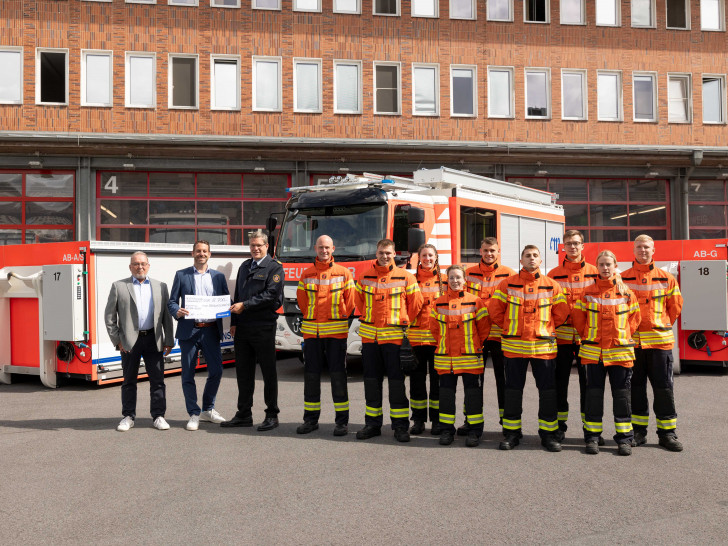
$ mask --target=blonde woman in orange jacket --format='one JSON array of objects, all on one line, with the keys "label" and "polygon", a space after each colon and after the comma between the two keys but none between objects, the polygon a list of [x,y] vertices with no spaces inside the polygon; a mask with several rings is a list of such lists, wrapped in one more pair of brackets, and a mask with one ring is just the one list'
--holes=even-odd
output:
[{"label": "blonde woman in orange jacket", "polygon": [[473,447],[478,446],[483,429],[483,391],[482,376],[484,368],[482,353],[482,346],[490,331],[490,322],[487,309],[482,300],[465,291],[465,269],[458,265],[452,265],[447,269],[448,291],[435,301],[431,312],[430,329],[438,345],[434,356],[434,367],[439,376],[440,386],[440,412],[439,417],[442,430],[439,444],[448,445],[453,443],[455,432],[455,394],[458,376],[462,376],[465,399],[465,410],[469,426],[466,446]]},{"label": "blonde woman in orange jacket", "polygon": [[618,455],[631,456],[633,435],[631,419],[630,385],[634,356],[634,342],[632,335],[640,325],[640,308],[635,295],[623,282],[617,271],[617,259],[611,251],[605,250],[597,256],[599,276],[591,286],[587,287],[575,304],[572,313],[573,324],[581,338],[580,359],[585,368],[586,388],[584,431],[587,454],[599,454],[599,439],[602,433],[603,403],[606,376],[608,375],[612,392],[615,429],[614,439],[618,446]]}]

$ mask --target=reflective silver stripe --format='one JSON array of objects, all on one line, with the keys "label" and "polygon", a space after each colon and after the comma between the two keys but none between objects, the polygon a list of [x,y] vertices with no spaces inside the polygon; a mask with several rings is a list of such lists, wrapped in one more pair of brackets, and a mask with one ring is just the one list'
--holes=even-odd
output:
[{"label": "reflective silver stripe", "polygon": [[593,280],[578,282],[569,282],[561,281],[557,279],[556,282],[558,282],[562,288],[585,288],[593,284]]},{"label": "reflective silver stripe", "polygon": [[329,279],[307,278],[301,280],[304,284],[327,285],[344,282],[345,277],[341,276],[339,277],[333,277]]},{"label": "reflective silver stripe", "polygon": [[420,291],[424,293],[437,292],[441,291],[440,290],[439,286],[434,286],[430,287],[420,287]]},{"label": "reflective silver stripe", "polygon": [[635,283],[625,283],[627,287],[628,287],[632,290],[637,291],[642,291],[658,289],[668,289],[668,283],[639,284]]},{"label": "reflective silver stripe", "polygon": [[477,310],[474,304],[471,309],[455,309],[437,310],[436,313],[443,316],[457,316],[469,314],[475,314]]},{"label": "reflective silver stripe", "polygon": [[366,279],[363,279],[359,281],[361,285],[384,289],[399,287],[407,287],[406,281],[395,281],[387,283],[383,283]]},{"label": "reflective silver stripe", "polygon": [[604,305],[608,305],[629,304],[629,298],[625,297],[612,299],[604,298],[597,297],[589,295],[585,295],[585,299],[590,303],[594,303]]},{"label": "reflective silver stripe", "polygon": [[525,300],[533,300],[542,299],[546,296],[547,298],[552,296],[546,292],[526,293],[508,288],[507,291],[509,296],[518,297],[522,298]]},{"label": "reflective silver stripe", "polygon": [[465,281],[476,284],[482,287],[493,287],[498,285],[502,280],[502,279],[491,281],[483,281],[476,277],[471,276],[467,276]]}]

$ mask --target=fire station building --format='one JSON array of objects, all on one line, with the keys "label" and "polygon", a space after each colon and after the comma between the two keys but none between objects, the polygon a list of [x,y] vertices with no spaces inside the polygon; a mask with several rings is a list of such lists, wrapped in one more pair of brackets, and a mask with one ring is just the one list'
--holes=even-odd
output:
[{"label": "fire station building", "polygon": [[565,209],[567,228],[583,229],[589,242],[627,240],[645,232],[657,239],[726,237],[728,164],[726,86],[728,41],[724,0],[1,0],[0,5],[0,244],[72,240],[190,242],[199,237],[216,244],[247,244],[246,231],[263,225],[270,212],[283,210],[288,188],[351,172],[408,175],[420,168],[450,167],[554,192]]}]

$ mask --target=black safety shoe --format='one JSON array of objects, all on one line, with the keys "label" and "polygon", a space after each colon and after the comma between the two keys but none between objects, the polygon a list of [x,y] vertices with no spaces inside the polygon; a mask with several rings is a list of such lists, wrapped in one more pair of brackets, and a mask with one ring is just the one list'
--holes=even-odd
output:
[{"label": "black safety shoe", "polygon": [[632,447],[630,443],[620,443],[618,446],[618,455],[623,456],[630,456],[632,453]]},{"label": "black safety shoe", "polygon": [[547,451],[552,452],[558,452],[562,451],[561,443],[557,441],[558,440],[552,435],[542,439],[541,442],[542,446],[546,448]]},{"label": "black safety shoe", "polygon": [[381,436],[381,427],[374,426],[370,425],[366,425],[356,433],[356,438],[362,440],[370,439],[376,436]]},{"label": "black safety shoe", "polygon": [[642,432],[634,432],[634,437],[632,441],[632,447],[637,447],[646,444],[647,440],[646,439],[646,434]]},{"label": "black safety shoe", "polygon": [[431,435],[436,436],[440,436],[443,430],[439,422],[437,421],[436,421],[432,423],[431,431]]},{"label": "black safety shoe", "polygon": [[554,435],[558,442],[563,442],[563,441],[565,438],[565,430],[561,430],[561,429],[554,433]]},{"label": "black safety shoe", "polygon": [[336,424],[332,434],[335,436],[346,436],[348,433],[348,425],[346,424]]},{"label": "black safety shoe", "polygon": [[595,455],[599,453],[599,445],[597,440],[590,440],[586,442],[585,451],[586,454],[590,454]]},{"label": "black safety shoe", "polygon": [[308,421],[298,426],[296,430],[297,434],[307,434],[319,429],[319,425],[315,422],[310,422]]},{"label": "black safety shoe", "polygon": [[605,445],[605,441],[603,437],[599,436],[598,440],[598,444],[599,446],[603,446]]},{"label": "black safety shoe", "polygon": [[467,436],[470,430],[469,424],[467,422],[465,423],[459,427],[458,427],[456,432],[458,436]]},{"label": "black safety shoe", "polygon": [[500,450],[511,450],[520,444],[520,436],[517,434],[509,434],[504,437],[503,441],[500,442],[499,447]]},{"label": "black safety shoe", "polygon": [[466,440],[465,445],[468,447],[476,447],[479,445],[480,441],[480,437],[477,432],[471,431],[470,431]]},{"label": "black safety shoe", "polygon": [[425,430],[425,425],[424,421],[414,421],[414,425],[410,428],[409,433],[413,435],[418,435],[422,434]]},{"label": "black safety shoe", "polygon": [[410,442],[410,435],[406,427],[397,427],[394,431],[394,435],[395,439],[399,442]]},{"label": "black safety shoe", "polygon": [[675,436],[670,435],[668,436],[663,436],[659,438],[659,445],[663,447],[669,451],[675,452],[679,452],[683,450],[683,445],[679,442]]},{"label": "black safety shoe", "polygon": [[439,441],[440,446],[441,445],[450,445],[452,444],[454,440],[454,436],[451,430],[446,430],[441,433]]}]

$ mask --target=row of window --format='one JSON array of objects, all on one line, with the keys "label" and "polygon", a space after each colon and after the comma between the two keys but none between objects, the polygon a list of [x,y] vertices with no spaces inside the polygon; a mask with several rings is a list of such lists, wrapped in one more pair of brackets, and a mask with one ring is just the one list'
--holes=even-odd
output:
[{"label": "row of window", "polygon": [[[113,103],[113,51],[81,50],[81,106],[111,107]],[[68,105],[68,50],[37,49],[36,104]],[[125,57],[125,106],[129,108],[156,108],[156,53],[126,52]],[[211,79],[210,108],[214,110],[241,110],[241,57],[229,55],[211,55]],[[282,57],[252,57],[252,111],[282,112]],[[199,107],[198,55],[169,54],[168,108],[195,109]],[[293,112],[319,113],[323,111],[323,64],[321,59],[293,58]],[[334,60],[333,65],[333,111],[337,114],[363,114],[363,62],[354,60]],[[402,113],[401,62],[374,62],[372,89],[374,114],[397,115]],[[419,116],[440,116],[440,64],[412,63],[412,114]],[[450,65],[450,115],[456,117],[477,117],[478,78],[476,65]],[[515,67],[488,66],[487,70],[488,118],[515,118]],[[525,119],[552,119],[552,77],[550,68],[524,68]],[[561,118],[565,120],[588,120],[587,69],[561,69]],[[620,121],[624,120],[622,71],[596,70],[597,119],[601,121]],[[632,119],[637,122],[658,122],[658,74],[654,72],[632,72]],[[22,48],[0,48],[0,104],[23,104]],[[669,123],[691,123],[693,119],[692,75],[687,73],[667,73],[666,89]],[[703,74],[702,79],[702,121],[708,124],[726,123],[726,77],[722,74]]]},{"label": "row of window", "polygon": [[[724,31],[724,0],[700,0],[700,13],[701,29],[708,31]],[[664,0],[667,29],[690,29],[690,0]],[[632,27],[654,28],[656,24],[656,0],[631,0],[630,11]],[[595,23],[599,26],[621,26],[621,0],[595,0]],[[564,25],[586,25],[586,0],[560,0],[560,23]],[[523,21],[530,23],[550,23],[550,0],[523,0]],[[514,0],[486,0],[486,18],[491,21],[510,22],[514,21]],[[476,0],[449,0],[449,18],[475,20],[477,16]],[[439,0],[411,0],[411,17],[439,18]],[[372,14],[383,16],[401,16],[401,0],[372,0]],[[362,13],[362,0],[333,0],[333,13],[358,14]],[[292,10],[302,12],[322,12],[322,0],[292,0]],[[267,10],[282,10],[281,0],[250,0],[252,9]],[[241,8],[242,0],[209,0],[209,6],[223,8]],[[167,5],[184,6],[199,6],[199,0],[167,0]],[[126,3],[147,4],[156,4],[158,0],[125,0]],[[114,0],[83,0],[91,2],[111,2]]]}]

